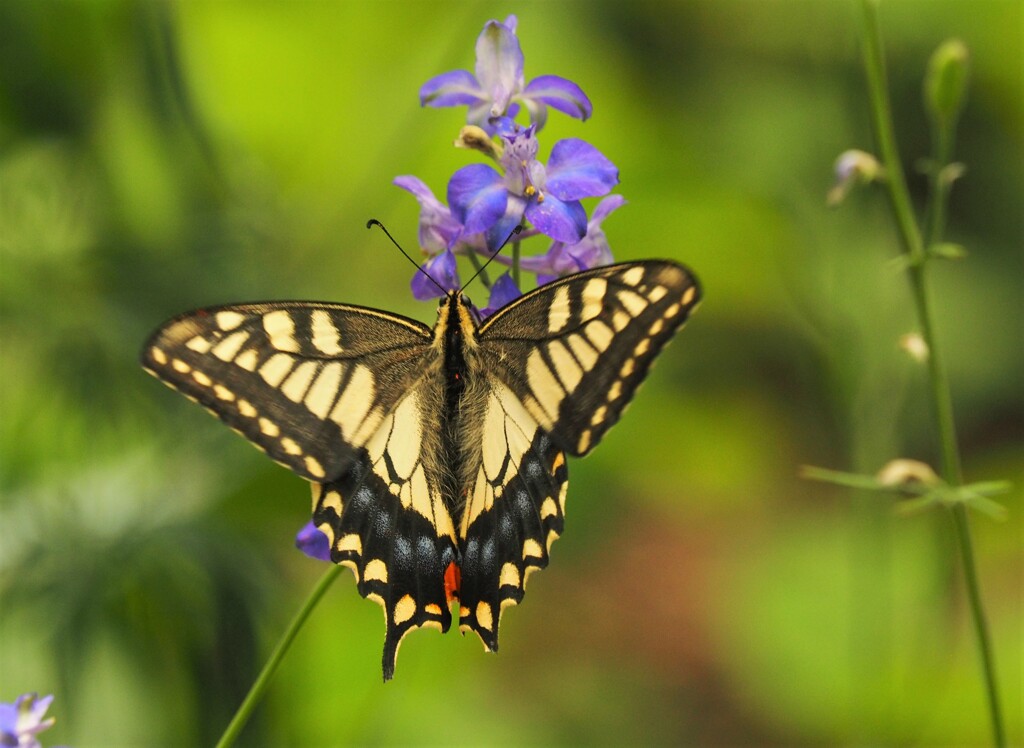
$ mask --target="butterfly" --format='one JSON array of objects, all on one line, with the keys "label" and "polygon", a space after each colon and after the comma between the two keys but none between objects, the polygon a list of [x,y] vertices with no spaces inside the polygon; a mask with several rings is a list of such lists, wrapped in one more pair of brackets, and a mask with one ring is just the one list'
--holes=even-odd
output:
[{"label": "butterfly", "polygon": [[462,292],[450,292],[441,301],[434,326],[376,309],[325,302],[284,301],[211,307],[180,314],[159,327],[143,346],[142,367],[206,408],[276,461],[312,483],[314,524],[329,540],[332,560],[353,570],[359,594],[382,605],[387,622],[382,665],[385,681],[393,677],[398,649],[406,633],[425,626],[447,631],[457,602],[460,630],[476,632],[488,652],[498,649],[498,626],[503,610],[522,601],[529,573],[547,566],[552,543],[563,532],[567,482],[566,455],[583,456],[592,450],[621,415],[660,350],[696,307],[702,295],[695,275],[675,262],[650,260],[605,266],[563,277],[519,297],[482,320]]}]

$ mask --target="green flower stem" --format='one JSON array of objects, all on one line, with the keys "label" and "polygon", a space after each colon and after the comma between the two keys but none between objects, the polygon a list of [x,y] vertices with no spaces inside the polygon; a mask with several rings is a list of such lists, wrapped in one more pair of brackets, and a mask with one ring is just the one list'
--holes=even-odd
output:
[{"label": "green flower stem", "polygon": [[468,256],[476,274],[485,288],[490,289],[491,287],[491,283],[488,275],[483,266],[487,263],[482,263],[480,259],[474,251],[469,251]]},{"label": "green flower stem", "polygon": [[[930,385],[940,442],[942,476],[950,486],[962,485],[962,472],[957,444],[949,383],[936,343],[926,272],[926,249],[914,215],[904,174],[895,143],[877,13],[878,0],[862,0],[864,44],[864,63],[868,81],[873,123],[881,160],[885,170],[885,184],[902,243],[909,260],[908,270],[922,336],[929,350],[928,364]],[[963,505],[953,506],[952,513],[982,666],[995,746],[1006,746],[993,655],[987,621],[982,604],[967,513]],[[948,184],[941,184],[940,170],[951,150],[951,131],[940,135],[936,151],[942,162],[933,166],[936,170],[928,232],[928,243],[936,241],[941,230]]]},{"label": "green flower stem", "polygon": [[330,569],[323,575],[303,605],[291,621],[247,695],[218,742],[215,748],[227,748],[233,744],[267,689],[272,678],[299,631],[312,611],[328,588],[342,570],[342,566],[332,564]]},{"label": "green flower stem", "polygon": [[933,160],[930,171],[930,209],[926,226],[925,243],[926,250],[939,242],[944,229],[946,210],[951,184],[943,169],[951,162],[955,130],[952,125],[942,122],[936,126]]}]

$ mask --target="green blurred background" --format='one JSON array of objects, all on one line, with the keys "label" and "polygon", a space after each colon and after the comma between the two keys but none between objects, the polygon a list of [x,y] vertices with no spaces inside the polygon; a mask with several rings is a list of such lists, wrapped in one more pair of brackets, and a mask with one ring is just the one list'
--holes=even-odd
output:
[{"label": "green blurred background", "polygon": [[[618,164],[628,204],[604,224],[617,258],[675,257],[697,270],[707,294],[702,308],[662,358],[625,419],[589,459],[572,462],[567,531],[521,607],[504,616],[501,653],[485,656],[476,637],[417,632],[402,647],[395,682],[380,684],[381,615],[344,574],[304,628],[245,737],[250,745],[986,744],[989,734],[978,664],[947,515],[896,518],[888,501],[799,480],[803,463],[872,473],[895,456],[937,461],[924,373],[896,345],[914,324],[906,280],[891,261],[898,249],[887,207],[877,191],[857,191],[836,211],[824,206],[834,158],[846,148],[873,150],[858,46],[860,13],[853,2],[128,2],[5,2],[0,8],[0,701],[32,690],[56,694],[57,726],[42,741],[80,747],[213,743],[286,623],[324,570],[292,549],[293,533],[308,519],[308,487],[139,369],[136,353],[148,332],[174,312],[220,302],[303,297],[379,306],[432,322],[433,306],[410,299],[408,265],[366,220],[376,216],[414,250],[418,207],[391,179],[416,173],[442,196],[448,175],[474,157],[451,147],[465,110],[419,108],[417,88],[432,75],[473,64],[473,43],[484,21],[517,12],[528,78],[555,73],[579,82],[596,106],[586,124],[554,113],[542,135],[542,156],[559,137],[584,137]],[[1023,7],[1017,0],[962,2],[891,1],[880,8],[899,138],[919,204],[925,183],[912,166],[931,149],[919,88],[928,57],[941,40],[958,35],[972,52],[972,84],[956,151],[969,173],[954,189],[948,238],[970,249],[966,262],[941,264],[933,274],[940,340],[948,357],[967,479],[1012,478],[1007,522],[973,521],[1011,743],[1022,736],[1022,297]]]}]

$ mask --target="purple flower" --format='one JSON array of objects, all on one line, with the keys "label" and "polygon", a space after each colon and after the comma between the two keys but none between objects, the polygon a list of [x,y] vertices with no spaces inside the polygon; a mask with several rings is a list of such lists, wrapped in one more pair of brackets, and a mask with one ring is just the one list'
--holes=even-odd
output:
[{"label": "purple flower", "polygon": [[466,70],[456,70],[436,76],[422,86],[420,92],[421,105],[438,107],[468,105],[467,123],[479,126],[492,135],[496,131],[490,119],[503,116],[515,117],[519,109],[518,102],[522,103],[529,113],[531,122],[541,129],[546,121],[547,105],[584,121],[592,112],[592,104],[579,86],[569,80],[553,75],[538,76],[524,86],[524,58],[516,33],[517,18],[511,14],[503,24],[493,19],[485,25],[476,42],[476,56],[475,75]]},{"label": "purple flower", "polygon": [[56,720],[52,717],[43,719],[45,713],[53,699],[52,695],[39,699],[37,693],[29,693],[18,696],[14,703],[0,703],[0,746],[16,748],[42,748],[35,735],[52,726]]},{"label": "purple flower", "polygon": [[451,215],[451,211],[438,200],[424,182],[415,176],[398,176],[393,180],[394,184],[411,193],[420,204],[419,241],[421,247],[432,255],[453,247],[462,232],[462,225]]},{"label": "purple flower", "polygon": [[425,252],[432,255],[414,275],[410,285],[415,299],[423,301],[443,296],[445,291],[460,289],[460,285],[455,259],[452,249],[463,235],[463,224],[451,215],[451,211],[439,201],[421,180],[413,176],[399,176],[393,180],[395,184],[413,194],[421,206],[419,226],[419,243]]},{"label": "purple flower", "polygon": [[536,230],[558,241],[575,244],[586,234],[587,218],[579,199],[607,194],[618,181],[618,169],[593,146],[579,139],[565,139],[555,144],[546,167],[536,159],[538,144],[535,134],[535,125],[501,136],[506,144],[501,159],[504,176],[487,164],[476,164],[464,167],[454,174],[448,184],[448,201],[453,215],[467,233],[486,232],[488,247],[496,247],[506,238],[514,225],[526,218]]},{"label": "purple flower", "polygon": [[323,533],[310,521],[303,526],[297,534],[295,540],[296,547],[306,555],[312,558],[324,561],[330,561],[330,547],[327,536]]},{"label": "purple flower", "polygon": [[492,284],[488,306],[480,311],[481,317],[486,318],[498,310],[522,295],[522,293],[511,277],[509,273],[505,272]]},{"label": "purple flower", "polygon": [[604,219],[627,201],[620,195],[610,195],[602,200],[596,207],[587,226],[586,235],[580,241],[571,244],[556,240],[545,254],[531,257],[524,257],[521,261],[521,268],[537,274],[539,286],[561,276],[609,264],[613,261],[612,254],[601,225]]},{"label": "purple flower", "polygon": [[410,285],[414,296],[417,300],[424,301],[445,296],[448,291],[459,290],[461,286],[455,256],[452,250],[446,250],[439,255],[429,258],[414,275]]}]

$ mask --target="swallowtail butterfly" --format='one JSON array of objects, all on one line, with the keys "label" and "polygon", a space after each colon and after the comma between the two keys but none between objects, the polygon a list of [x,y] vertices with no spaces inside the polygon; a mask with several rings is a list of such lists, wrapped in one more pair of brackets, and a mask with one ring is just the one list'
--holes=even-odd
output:
[{"label": "swallowtail butterfly", "polygon": [[381,604],[387,617],[382,674],[391,679],[402,637],[419,626],[449,630],[452,603],[458,601],[460,630],[477,632],[487,651],[497,650],[499,617],[506,608],[522,601],[528,574],[547,565],[551,546],[563,531],[567,478],[566,455],[585,456],[620,417],[659,351],[698,304],[701,294],[696,278],[682,266],[669,261],[644,261],[606,266],[564,277],[523,295],[482,321],[462,293],[452,292],[441,302],[433,329],[411,319],[375,309],[321,302],[271,302],[213,307],[185,313],[166,322],[147,340],[141,357],[144,368],[209,410],[277,461],[313,484],[313,522],[329,538],[332,560],[353,570],[360,594]]}]

